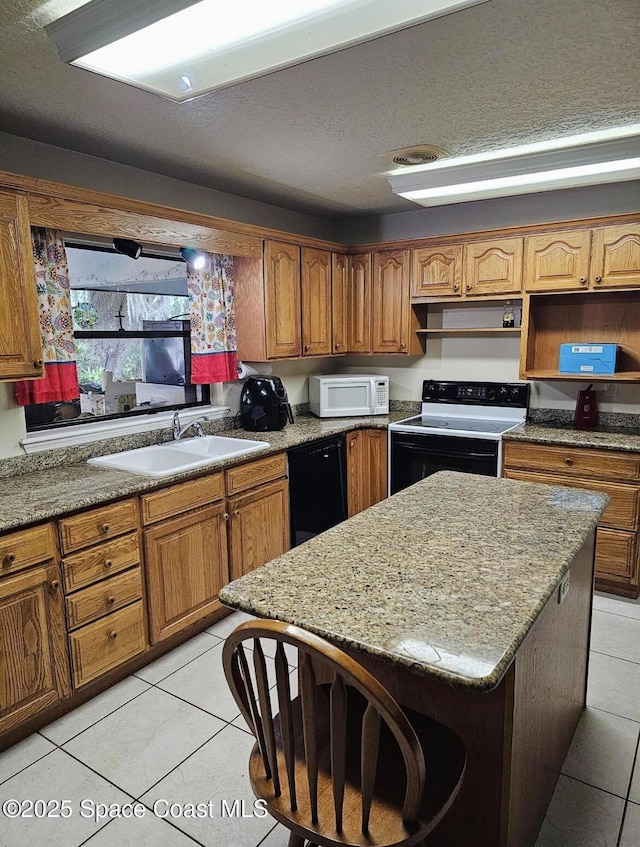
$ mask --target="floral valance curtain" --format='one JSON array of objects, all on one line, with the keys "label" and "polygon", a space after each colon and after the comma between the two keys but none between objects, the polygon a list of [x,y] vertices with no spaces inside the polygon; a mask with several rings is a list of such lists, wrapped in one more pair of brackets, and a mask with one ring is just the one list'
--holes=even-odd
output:
[{"label": "floral valance curtain", "polygon": [[69,276],[66,253],[62,235],[58,230],[31,228],[35,275],[35,284],[38,298],[40,327],[43,349],[44,377],[40,379],[16,382],[14,390],[17,403],[23,406],[36,403],[61,402],[76,399],[79,393],[69,291]]},{"label": "floral valance curtain", "polygon": [[233,257],[219,254],[206,254],[206,263],[203,269],[197,270],[188,265],[187,273],[191,335],[191,383],[196,385],[238,380],[234,304]]}]

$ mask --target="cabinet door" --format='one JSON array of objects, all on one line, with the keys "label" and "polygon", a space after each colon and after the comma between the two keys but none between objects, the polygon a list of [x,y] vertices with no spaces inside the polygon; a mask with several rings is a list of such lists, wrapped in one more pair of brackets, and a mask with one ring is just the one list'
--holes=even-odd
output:
[{"label": "cabinet door", "polygon": [[596,228],[593,232],[592,259],[591,269],[593,286],[597,288],[616,287],[631,287],[640,286],[640,227],[637,223],[633,225]]},{"label": "cabinet door", "polygon": [[348,295],[347,299],[348,329],[348,353],[371,354],[371,254],[349,256],[348,262]]},{"label": "cabinet door", "polygon": [[413,279],[411,295],[414,298],[452,296],[461,296],[462,290],[462,244],[437,248],[419,248],[412,251]]},{"label": "cabinet door", "polygon": [[150,641],[154,644],[176,633],[221,607],[218,598],[219,590],[228,580],[227,536],[226,531],[228,516],[222,504],[209,507],[160,523],[145,531],[145,545],[149,599]]},{"label": "cabinet door", "polygon": [[387,432],[383,430],[356,430],[347,435],[348,512],[350,517],[386,498],[387,494]]},{"label": "cabinet door", "polygon": [[525,263],[524,274],[525,290],[531,292],[574,290],[588,287],[591,235],[590,230],[578,230],[543,234],[525,238]]},{"label": "cabinet door", "polygon": [[332,280],[332,259],[330,251],[304,247],[302,251],[301,284],[302,308],[302,346],[303,356],[330,355],[332,350],[332,340],[331,336],[332,314],[331,284]]},{"label": "cabinet door", "polygon": [[25,378],[41,377],[44,373],[42,345],[39,327],[39,316],[26,196],[16,193],[0,192],[0,380],[17,380]]},{"label": "cabinet door", "polygon": [[70,688],[61,579],[58,565],[36,567],[16,576],[0,580],[0,735],[54,704],[69,693]]},{"label": "cabinet door", "polygon": [[408,353],[408,343],[410,299],[409,267],[409,250],[376,252],[373,257],[373,281],[372,285],[373,297],[373,341],[372,352],[377,353]]},{"label": "cabinet door", "polygon": [[244,495],[229,500],[231,559],[231,579],[235,579],[275,558],[288,550],[290,541],[288,484],[286,479],[260,487]]},{"label": "cabinet door", "polygon": [[299,357],[301,352],[300,269],[300,248],[294,245],[280,242],[266,241],[264,259],[267,358],[271,359]]},{"label": "cabinet door", "polygon": [[471,243],[465,245],[464,266],[465,293],[471,295],[520,294],[522,286],[523,238],[515,238]]},{"label": "cabinet door", "polygon": [[348,289],[348,261],[346,255],[333,253],[332,258],[332,349],[333,354],[343,354],[347,351],[348,335],[347,317]]}]

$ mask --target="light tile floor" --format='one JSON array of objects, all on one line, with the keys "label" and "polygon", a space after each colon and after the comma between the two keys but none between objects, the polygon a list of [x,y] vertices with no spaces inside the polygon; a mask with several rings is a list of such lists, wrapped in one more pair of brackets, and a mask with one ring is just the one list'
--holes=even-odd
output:
[{"label": "light tile floor", "polygon": [[[157,661],[0,755],[0,801],[68,800],[72,815],[59,807],[59,817],[39,818],[42,809],[34,806],[32,818],[13,819],[0,813],[0,847],[129,847],[210,847],[286,847],[289,833],[270,819],[251,815],[253,798],[247,779],[247,760],[252,741],[227,689],[221,666],[222,640],[247,616],[235,613]],[[640,847],[640,764],[637,757],[640,728],[640,603],[595,595],[587,708],[580,722],[535,847]],[[118,809],[133,816],[108,817]],[[190,809],[189,804],[202,804],[200,809]],[[223,817],[223,801],[229,811]]]}]

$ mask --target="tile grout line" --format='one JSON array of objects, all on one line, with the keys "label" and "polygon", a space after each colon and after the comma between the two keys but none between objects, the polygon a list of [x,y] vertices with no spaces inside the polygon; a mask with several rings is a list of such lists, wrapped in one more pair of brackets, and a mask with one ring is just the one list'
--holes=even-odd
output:
[{"label": "tile grout line", "polygon": [[[155,682],[150,682],[142,677],[138,676],[137,672],[133,672],[133,676],[150,685],[154,686],[180,671],[190,664],[219,646],[220,643],[224,643],[224,639],[220,639],[216,636],[212,636],[218,639],[218,643],[214,644],[210,647],[205,649],[204,651],[186,662],[175,670],[169,673]],[[171,650],[163,656],[159,657],[158,661],[171,654]],[[152,663],[149,665],[139,669],[143,671],[145,667],[150,667]],[[210,635],[212,634],[208,633],[206,634]],[[188,641],[183,643],[188,643]]]}]

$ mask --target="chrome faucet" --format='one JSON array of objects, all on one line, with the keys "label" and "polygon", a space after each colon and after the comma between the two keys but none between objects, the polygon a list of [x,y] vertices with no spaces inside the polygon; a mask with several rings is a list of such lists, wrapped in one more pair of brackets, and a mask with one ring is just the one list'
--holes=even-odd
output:
[{"label": "chrome faucet", "polygon": [[184,427],[180,426],[179,412],[176,410],[173,417],[172,428],[174,440],[178,440],[184,437],[187,432],[191,429],[193,429],[197,437],[206,437],[200,421],[206,421],[208,417],[204,416],[191,422]]}]

